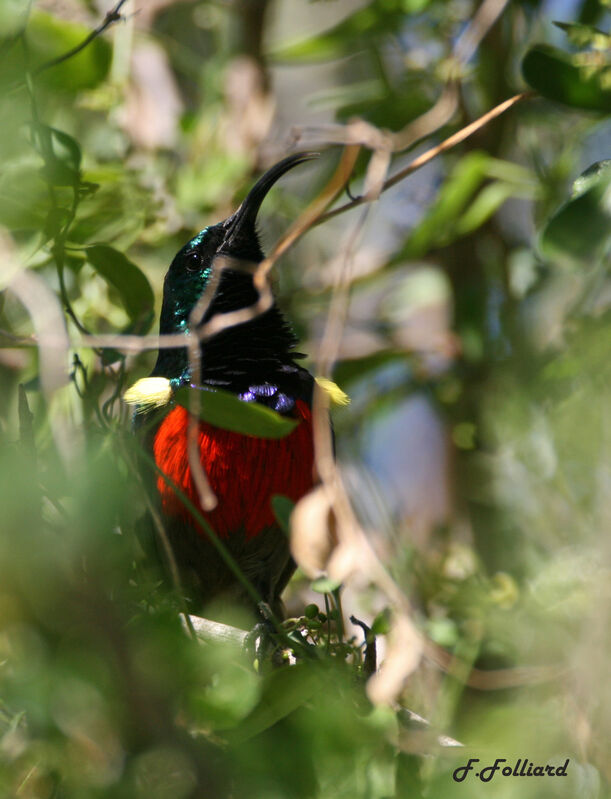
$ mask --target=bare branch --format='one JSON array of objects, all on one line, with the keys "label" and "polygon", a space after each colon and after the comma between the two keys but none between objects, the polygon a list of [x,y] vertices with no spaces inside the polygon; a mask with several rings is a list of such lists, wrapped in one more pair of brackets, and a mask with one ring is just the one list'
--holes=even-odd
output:
[{"label": "bare branch", "polygon": [[[273,303],[273,296],[268,274],[276,260],[302,235],[312,226],[318,217],[343,188],[351,172],[358,153],[358,148],[346,148],[337,170],[327,185],[276,246],[270,256],[259,264],[255,264],[223,256],[216,259],[212,280],[190,314],[190,328],[192,332],[188,337],[188,348],[191,379],[195,385],[201,384],[201,368],[200,347],[202,342],[225,329],[249,321],[269,309]],[[205,324],[201,324],[216,292],[222,271],[227,268],[254,271],[253,282],[259,296],[255,304],[239,310],[215,315]],[[199,428],[200,392],[191,392],[188,427],[188,450],[189,464],[202,509],[206,511],[213,510],[218,504],[202,465],[198,444]]]},{"label": "bare branch", "polygon": [[450,121],[457,107],[459,83],[461,72],[506,6],[509,0],[484,0],[467,27],[456,43],[452,56],[449,60],[451,67],[447,81],[438,100],[430,109],[396,133],[382,130],[361,119],[353,120],[344,126],[338,125],[306,128],[300,132],[298,128],[292,132],[294,142],[300,141],[304,133],[315,134],[322,133],[325,143],[360,144],[372,150],[388,149],[393,152],[399,152],[410,147],[418,140],[428,136]]},{"label": "bare branch", "polygon": [[266,275],[271,269],[274,263],[300,238],[312,227],[319,223],[325,209],[339,194],[347,183],[353,170],[360,148],[356,145],[349,145],[344,150],[339,164],[332,178],[316,198],[305,210],[276,245],[269,257],[262,262],[255,278],[256,286],[258,276]]},{"label": "bare branch", "polygon": [[[426,654],[440,664],[445,658],[416,628],[408,598],[379,560],[354,512],[334,457],[328,414],[328,399],[316,388],[313,400],[313,429],[316,467],[325,496],[319,496],[333,512],[333,543],[325,567],[332,578],[342,582],[353,579],[375,584],[386,597],[393,612],[387,654],[379,672],[368,681],[368,694],[374,703],[391,703],[401,690],[406,678],[417,666],[422,655]],[[432,108],[397,134],[388,134],[362,122],[353,123],[342,129],[334,129],[335,140],[366,145],[374,151],[368,168],[363,196],[318,217],[317,224],[358,205],[367,204],[344,247],[342,268],[335,286],[318,357],[319,370],[322,375],[330,374],[336,358],[349,306],[350,265],[355,247],[372,202],[384,191],[447,149],[456,145],[525,96],[519,95],[510,99],[414,161],[397,175],[386,179],[391,153],[408,148],[416,141],[447,123],[457,109],[458,85],[455,78],[451,78],[438,101]],[[459,41],[455,53],[458,62],[468,60],[505,6],[507,0],[484,0],[467,33]],[[469,684],[485,685],[490,676],[472,670],[467,677]],[[497,679],[520,679],[512,670],[510,675],[496,675]],[[308,536],[307,530],[293,528],[293,536]],[[442,663],[444,670],[449,671],[453,661],[449,655],[449,662]]]},{"label": "bare branch", "polygon": [[36,76],[43,72],[64,62],[81,52],[108,28],[113,24],[125,17],[119,12],[127,0],[119,0],[114,7],[114,8],[108,11],[102,23],[96,28],[77,46],[63,54],[47,61],[40,65],[33,71],[33,75]]},{"label": "bare branch", "polygon": [[460,36],[454,48],[454,54],[458,61],[465,64],[472,58],[484,38],[506,7],[508,0],[484,0],[473,17],[469,25]]},{"label": "bare branch", "polygon": [[0,347],[19,348],[38,347],[38,341],[36,337],[32,335],[28,336],[24,336],[16,335],[6,330],[0,329]]},{"label": "bare branch", "polygon": [[[14,275],[8,287],[26,309],[32,321],[39,344],[40,378],[41,386],[48,403],[58,389],[68,384],[68,356],[70,344],[60,304],[56,296],[41,278],[35,272],[23,270]],[[68,432],[67,424],[62,416],[50,414],[50,422],[54,440],[58,450],[67,464],[72,460],[75,437]]]},{"label": "bare branch", "polygon": [[[324,209],[347,183],[359,147],[349,145],[335,175],[323,191],[280,240],[268,258],[260,264],[255,274],[255,282],[260,291],[264,288],[263,275],[269,272],[276,260],[311,228],[319,225],[338,215],[370,201],[367,196],[360,196],[349,202],[325,213]],[[404,168],[383,183],[379,193],[387,190],[443,153],[453,148],[518,103],[537,95],[533,92],[522,92],[508,99],[440,143],[419,156]],[[106,334],[83,335],[76,341],[71,342],[71,348],[85,347],[117,350],[137,353],[152,349],[181,348],[188,346],[185,334],[144,335]],[[207,322],[200,332],[201,340],[233,325],[245,322],[268,309],[268,300],[259,300],[253,306],[226,314],[218,314]],[[7,331],[0,331],[0,342],[3,337],[9,346],[38,347],[38,338],[17,336]]]},{"label": "bare branch", "polygon": [[[530,99],[537,95],[533,92],[528,91],[517,94],[501,103],[471,123],[416,158],[407,166],[385,181],[381,191],[385,191],[425,165],[442,153],[451,149],[471,136],[490,122],[523,100]],[[319,225],[340,214],[369,201],[366,196],[359,196],[351,201],[320,216],[315,224]]]},{"label": "bare branch", "polygon": [[135,462],[127,446],[122,442],[123,457],[132,468],[132,472],[136,477],[142,490],[146,506],[149,513],[158,538],[163,549],[171,579],[178,600],[183,606],[182,614],[185,626],[192,637],[195,637],[195,632],[191,623],[186,604],[185,595],[180,577],[180,573],[174,552],[158,508],[152,500],[141,470]]},{"label": "bare branch", "polygon": [[[322,132],[325,142],[363,145],[376,152],[396,153],[408,149],[421,139],[426,138],[449,122],[458,107],[459,78],[461,69],[473,55],[481,42],[504,9],[508,0],[484,0],[465,31],[456,44],[453,57],[456,64],[439,98],[432,108],[410,123],[402,130],[396,133],[381,130],[362,120],[356,120],[345,126],[305,129],[310,133],[317,130]],[[455,145],[479,128],[469,125],[453,137],[449,138],[440,149],[434,148],[428,152],[429,160],[450,147]],[[321,216],[317,225],[356,206],[371,200],[365,191],[363,196],[354,198],[348,203]],[[403,170],[385,183],[379,191],[385,191],[428,161],[424,161],[415,166],[416,161],[407,170]],[[510,105],[501,104],[497,109],[500,114],[517,100],[511,97]],[[485,115],[477,121],[484,125],[493,118]],[[295,132],[293,136],[297,142],[302,134]],[[462,138],[458,138],[464,131],[470,131]],[[515,96],[522,99],[526,94]]]},{"label": "bare branch", "polygon": [[[212,621],[202,617],[194,615],[189,615],[188,620],[189,624],[198,639],[206,643],[220,643],[224,644],[228,643],[236,646],[242,648],[245,644],[248,632],[239,628],[217,622]],[[185,619],[184,626],[188,626]]]}]

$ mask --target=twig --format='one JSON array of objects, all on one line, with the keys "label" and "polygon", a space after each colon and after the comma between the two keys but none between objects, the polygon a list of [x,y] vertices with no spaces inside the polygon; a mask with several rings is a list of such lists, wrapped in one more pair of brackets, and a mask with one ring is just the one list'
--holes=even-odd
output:
[{"label": "twig", "polygon": [[[508,99],[440,143],[419,156],[407,166],[383,183],[382,193],[427,164],[440,154],[449,150],[465,140],[520,101],[536,96],[535,92],[522,92]],[[154,349],[183,348],[188,345],[184,334],[170,334],[141,336],[124,334],[90,334],[82,336],[70,345],[74,348],[85,347],[105,349],[111,348],[127,352],[141,352]],[[261,265],[266,264],[259,273],[259,289],[265,288],[261,275],[269,271],[277,259],[299,238],[308,230],[321,224],[336,216],[369,201],[365,196],[359,196],[352,201],[329,211],[317,214],[313,212],[314,203],[328,204],[332,198],[327,199],[321,194],[278,243],[269,257]],[[233,325],[246,322],[268,309],[267,301],[259,300],[254,305],[226,314],[216,314],[200,331],[203,337],[209,337]],[[5,338],[17,346],[39,346],[36,337],[20,337],[6,331],[0,331],[0,338]],[[333,191],[339,193],[335,182],[336,174],[324,192],[333,184]],[[355,160],[358,147],[349,145],[344,152],[354,149],[355,155],[350,160]],[[339,172],[344,175],[344,167],[340,164]]]},{"label": "twig", "polygon": [[465,747],[462,743],[448,736],[438,734],[432,727],[431,723],[425,718],[405,707],[395,707],[396,715],[400,726],[399,737],[399,746],[402,751],[420,755],[426,752],[440,754],[443,749],[455,747]]},{"label": "twig", "polygon": [[466,64],[474,55],[485,36],[504,10],[508,0],[484,0],[477,10],[470,23],[457,40],[454,50],[455,56],[461,63]]},{"label": "twig", "polygon": [[141,471],[133,461],[124,445],[123,450],[124,459],[132,466],[132,472],[136,475],[143,491],[146,505],[165,555],[173,585],[178,599],[183,606],[182,614],[187,628],[191,636],[195,638],[195,632],[191,624],[186,605],[185,597],[175,556],[166,530],[158,510],[150,496]]},{"label": "twig", "polygon": [[35,335],[24,336],[16,335],[3,329],[0,329],[0,346],[17,347],[15,348],[24,347],[38,347],[38,340]]},{"label": "twig", "polygon": [[[201,343],[225,329],[248,321],[262,314],[273,305],[273,295],[268,275],[276,260],[301,236],[308,230],[328,205],[343,188],[351,172],[358,153],[358,148],[346,148],[337,170],[327,185],[278,243],[270,255],[259,264],[241,261],[223,256],[216,259],[212,280],[190,314],[190,333],[187,338],[187,342],[191,380],[196,385],[201,384],[201,364],[200,351]],[[228,268],[253,271],[253,283],[258,295],[256,302],[244,309],[215,315],[205,324],[201,324],[216,292],[222,271]],[[199,426],[200,392],[191,392],[187,437],[189,464],[202,509],[210,511],[216,507],[217,500],[211,488],[201,461],[198,444]]]},{"label": "twig", "polygon": [[[372,677],[368,685],[368,692],[372,701],[385,703],[393,699],[401,689],[405,679],[417,666],[422,654],[430,652],[426,639],[415,626],[409,600],[378,558],[356,517],[335,461],[328,417],[328,400],[316,389],[313,400],[313,430],[316,467],[334,517],[337,542],[328,559],[327,570],[332,578],[343,581],[357,575],[363,580],[375,583],[387,598],[393,613],[387,656],[379,672]],[[344,129],[347,142],[364,144],[374,150],[368,171],[363,196],[318,217],[318,224],[358,205],[367,204],[365,212],[359,219],[345,247],[343,268],[336,283],[317,362],[322,375],[329,374],[336,359],[348,308],[349,266],[353,249],[372,201],[381,193],[442,152],[463,140],[489,121],[523,98],[524,94],[515,96],[418,158],[399,174],[385,180],[390,153],[406,148],[425,135],[429,135],[451,119],[457,104],[458,85],[452,77],[434,107],[397,134],[388,134],[359,122]],[[470,27],[473,35],[460,39],[455,52],[456,60],[469,59],[506,4],[506,0],[485,0]]]},{"label": "twig", "polygon": [[255,285],[259,287],[262,278],[267,275],[276,261],[300,238],[312,227],[318,224],[327,206],[342,192],[352,173],[360,149],[359,145],[350,145],[344,148],[339,164],[332,178],[320,193],[298,218],[276,245],[269,256],[261,264],[255,276]]},{"label": "twig", "polygon": [[[66,312],[80,333],[88,335],[88,330],[84,327],[78,318],[71,304],[66,287],[64,274],[65,262],[65,244],[68,233],[78,209],[80,176],[76,175],[75,180],[72,184],[72,202],[66,219],[53,235],[54,243],[51,249],[51,254],[56,266],[58,276],[60,296]],[[51,137],[48,128],[42,124],[40,119],[33,80],[33,74],[27,69],[25,75],[25,81],[31,109],[33,139],[37,139],[39,152],[47,168],[53,168],[55,159]],[[55,189],[52,184],[48,182],[47,187],[53,210],[57,214],[58,207]],[[21,39],[25,60],[28,65],[30,56],[28,44],[24,34]]]},{"label": "twig", "polygon": [[[218,501],[211,487],[201,460],[202,455],[199,445],[200,419],[199,415],[201,399],[199,391],[192,391],[189,403],[189,413],[187,423],[187,454],[192,479],[197,491],[200,505],[203,511],[212,511],[218,505]],[[201,354],[200,341],[197,333],[189,334],[188,358],[190,367],[190,381],[197,386],[201,385]]]},{"label": "twig", "polygon": [[62,63],[78,54],[83,50],[95,39],[114,23],[124,18],[120,12],[121,9],[127,0],[120,0],[112,10],[108,11],[102,23],[89,34],[81,43],[65,53],[52,59],[40,65],[33,71],[33,75],[36,76],[45,71]]},{"label": "twig", "polygon": [[[490,122],[521,101],[536,96],[535,92],[527,91],[515,95],[499,104],[476,120],[450,136],[438,145],[431,148],[416,158],[404,168],[385,181],[381,191],[384,192],[411,174],[424,166],[442,153],[451,149],[471,136]],[[365,196],[359,196],[339,207],[322,214],[315,223],[316,226],[322,224],[332,218],[369,201]]]},{"label": "twig", "polygon": [[[408,599],[392,579],[375,553],[353,510],[334,457],[332,436],[328,416],[328,398],[316,384],[313,397],[312,413],[315,465],[328,503],[333,512],[337,545],[331,553],[327,566],[329,575],[342,582],[359,571],[362,578],[377,585],[386,596],[394,611],[396,636],[400,637],[401,680],[417,666],[423,649],[422,637],[412,621],[412,614]],[[371,158],[365,182],[365,193],[368,205],[357,221],[344,247],[343,267],[336,283],[317,360],[319,374],[329,375],[336,359],[347,314],[351,264],[355,247],[364,225],[373,200],[378,196],[384,184],[385,174],[389,164],[388,152],[382,148],[378,158]],[[369,697],[374,698],[372,691],[381,681],[376,673],[368,685]],[[306,529],[300,531],[294,530],[293,535],[308,535]],[[375,697],[380,701],[380,690]]]},{"label": "twig", "polygon": [[[470,668],[464,681],[465,685],[475,689],[484,691],[497,690],[532,685],[559,680],[569,675],[571,671],[568,667],[556,665],[551,666],[544,665],[540,666],[522,666],[499,669],[484,670],[476,668]],[[424,646],[424,653],[426,657],[444,672],[450,674],[454,673],[457,658],[429,639],[425,639]]]},{"label": "twig", "polygon": [[431,135],[445,125],[449,123],[458,107],[458,93],[459,85],[457,77],[452,77],[447,83],[435,104],[403,129],[391,137],[391,150],[395,153],[401,152],[410,148],[417,142]]},{"label": "twig", "polygon": [[161,470],[151,455],[143,451],[141,455],[142,460],[156,476],[162,477],[179,499],[197,524],[201,526],[207,537],[219,553],[222,559],[245,589],[256,606],[263,600],[251,582],[243,573],[234,557],[196,505],[174,481]]},{"label": "twig", "polygon": [[350,620],[353,625],[358,626],[362,629],[364,635],[365,651],[363,667],[365,673],[367,677],[371,676],[377,670],[377,661],[376,638],[372,632],[370,627],[353,615],[351,615]]},{"label": "twig", "polygon": [[[39,344],[40,376],[42,389],[48,403],[56,390],[68,384],[68,366],[69,339],[65,326],[61,308],[56,296],[36,273],[24,270],[15,275],[8,286],[28,312],[35,330]],[[59,415],[50,414],[50,422],[54,440],[58,450],[67,464],[72,460],[72,450],[76,442],[75,437],[69,434],[67,427]]]},{"label": "twig", "polygon": [[197,638],[206,643],[233,644],[240,647],[244,646],[247,637],[249,633],[247,631],[228,625],[212,621],[202,617],[194,615],[190,615],[185,618],[183,625],[191,630]]},{"label": "twig", "polygon": [[33,423],[34,417],[29,407],[26,391],[22,383],[18,385],[18,411],[20,438],[20,442],[23,448],[31,462],[31,464],[35,462],[36,457],[34,440]]},{"label": "twig", "polygon": [[[380,129],[361,119],[354,120],[343,126],[328,126],[321,130],[326,131],[325,140],[329,142],[348,144],[361,144],[374,151],[384,149],[396,153],[407,149],[420,139],[427,137],[449,122],[458,107],[459,82],[462,70],[476,51],[479,45],[507,4],[508,0],[484,0],[467,27],[458,39],[449,62],[450,69],[447,81],[438,99],[432,107],[396,133]],[[299,141],[303,132],[295,131],[293,137],[295,142]],[[305,128],[310,132],[321,129]]]},{"label": "twig", "polygon": [[[441,94],[434,106],[396,133],[381,130],[362,120],[356,120],[343,127],[335,126],[326,129],[325,140],[337,143],[365,145],[375,152],[396,153],[408,149],[419,140],[432,134],[450,121],[457,108],[460,72],[462,67],[469,61],[492,26],[507,5],[508,0],[484,0],[468,26],[456,43],[453,55],[455,65]],[[350,202],[321,216],[317,225],[356,206],[369,201],[365,193],[362,197],[352,198]],[[380,190],[384,191],[428,161],[417,164],[417,159],[408,171],[403,170],[385,183]],[[433,148],[429,153],[431,159],[440,152]],[[453,146],[463,139],[458,138],[451,144],[446,146]],[[297,133],[294,137],[297,142],[301,135]],[[482,120],[488,121],[485,114],[478,122]],[[464,130],[469,130],[471,126],[467,126]]]}]

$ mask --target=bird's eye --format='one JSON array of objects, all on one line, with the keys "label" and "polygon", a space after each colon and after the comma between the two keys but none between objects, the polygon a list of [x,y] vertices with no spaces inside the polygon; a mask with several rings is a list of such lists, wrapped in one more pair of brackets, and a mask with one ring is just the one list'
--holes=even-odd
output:
[{"label": "bird's eye", "polygon": [[185,259],[185,263],[187,271],[192,272],[198,271],[200,269],[202,260],[200,255],[197,251],[193,251],[186,255]]}]

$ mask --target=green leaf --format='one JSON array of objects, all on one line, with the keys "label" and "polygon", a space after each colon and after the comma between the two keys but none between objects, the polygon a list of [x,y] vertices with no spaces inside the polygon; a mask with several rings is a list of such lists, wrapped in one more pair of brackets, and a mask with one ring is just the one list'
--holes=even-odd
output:
[{"label": "green leaf", "polygon": [[[77,91],[94,87],[104,79],[110,66],[111,50],[109,43],[102,37],[97,37],[75,56],[40,73],[38,80],[60,91]],[[83,42],[91,32],[88,27],[37,10],[31,16],[28,26],[28,41],[34,70],[41,65],[68,52]]]},{"label": "green leaf", "polygon": [[12,163],[4,165],[0,178],[0,223],[11,230],[29,231],[44,229],[50,208],[50,201],[48,188],[41,176],[39,159],[35,160],[25,159]]},{"label": "green leaf", "polygon": [[484,179],[490,156],[482,152],[473,152],[462,158],[454,168],[425,217],[412,232],[406,246],[406,254],[412,258],[422,255],[433,246],[442,246],[451,240],[455,221]]},{"label": "green leaf", "polygon": [[334,373],[334,378],[339,385],[345,386],[360,379],[371,372],[375,372],[387,365],[391,363],[396,363],[405,364],[405,352],[402,350],[387,350],[378,351],[371,354],[356,358],[340,361],[335,368]]},{"label": "green leaf", "polygon": [[579,48],[590,47],[602,51],[611,49],[611,35],[608,34],[592,26],[579,23],[569,23],[558,21],[554,21],[554,25],[566,32],[567,37],[572,44]]},{"label": "green leaf", "polygon": [[353,54],[357,48],[369,48],[372,36],[395,32],[402,23],[406,14],[421,13],[429,4],[430,0],[373,0],[321,34],[278,49],[271,54],[272,59],[278,60],[304,63],[336,59],[346,54]]},{"label": "green leaf", "polygon": [[548,222],[540,237],[540,249],[545,256],[569,265],[580,264],[589,267],[597,262],[608,252],[611,245],[611,175],[608,169],[602,169],[595,175],[583,175],[596,181],[564,205]]},{"label": "green leaf", "polygon": [[30,11],[30,4],[21,2],[23,0],[4,0],[0,5],[0,38],[6,39],[16,34],[25,27]]},{"label": "green leaf", "polygon": [[327,577],[321,577],[314,580],[311,584],[311,588],[314,592],[323,594],[332,593],[338,589],[341,585],[341,581],[334,580]]},{"label": "green leaf", "polygon": [[46,180],[54,185],[67,186],[78,184],[80,179],[81,149],[75,139],[64,132],[40,123],[31,124],[33,146],[40,154],[44,161],[43,174]]},{"label": "green leaf", "polygon": [[290,532],[290,515],[294,509],[295,503],[289,498],[283,495],[274,495],[271,499],[271,504],[275,517],[284,533],[288,535]]},{"label": "green leaf", "polygon": [[583,193],[589,188],[598,183],[603,175],[611,176],[611,159],[606,159],[601,161],[596,162],[589,167],[574,181],[572,189],[572,196],[575,197]]},{"label": "green leaf", "polygon": [[[284,437],[292,432],[298,423],[296,420],[285,417],[270,409],[256,403],[246,402],[229,392],[216,389],[203,389],[200,394],[199,415],[201,419],[217,427],[235,432],[260,438],[278,439]],[[191,393],[197,389],[182,387],[175,392],[174,398],[177,403],[188,409],[190,409]]]},{"label": "green leaf", "polygon": [[374,620],[371,627],[371,632],[375,635],[384,635],[389,633],[391,625],[390,624],[390,611],[386,608],[378,614]]},{"label": "green leaf", "polygon": [[522,71],[526,82],[544,96],[559,103],[577,108],[608,113],[611,112],[611,66],[602,62],[598,53],[586,53],[568,54],[549,45],[541,44],[532,47],[526,54],[522,63]]},{"label": "green leaf", "polygon": [[[422,256],[433,247],[445,247],[459,237],[471,233],[487,221],[509,197],[533,197],[537,191],[537,184],[530,171],[516,164],[490,157],[486,152],[474,151],[461,158],[456,164],[423,218],[412,231],[398,261],[409,258]],[[495,183],[481,186],[487,179],[493,179]]]},{"label": "green leaf", "polygon": [[49,128],[50,133],[54,144],[54,153],[57,158],[77,172],[80,168],[82,157],[81,149],[77,141],[71,136],[63,131],[53,128]]},{"label": "green leaf", "polygon": [[149,329],[153,319],[154,309],[154,296],[153,291],[147,278],[139,268],[123,254],[108,245],[96,245],[85,248],[87,260],[102,277],[118,291],[122,302],[132,322],[131,332],[144,333]]},{"label": "green leaf", "polygon": [[85,245],[91,245],[101,241],[112,241],[116,249],[124,250],[131,246],[138,237],[142,229],[153,216],[157,203],[150,191],[146,190],[140,185],[138,176],[124,167],[105,166],[83,173],[83,179],[92,183],[99,184],[97,191],[80,200],[75,221],[71,227],[69,235],[70,243]]},{"label": "green leaf", "polygon": [[489,219],[503,204],[506,200],[515,195],[515,188],[509,184],[496,182],[484,187],[479,193],[457,222],[456,229],[458,234],[465,235],[477,229]]},{"label": "green leaf", "polygon": [[269,728],[307,702],[323,688],[323,673],[312,663],[302,663],[295,665],[278,668],[265,678],[260,700],[251,713],[237,726],[225,733],[232,745],[245,741]]}]

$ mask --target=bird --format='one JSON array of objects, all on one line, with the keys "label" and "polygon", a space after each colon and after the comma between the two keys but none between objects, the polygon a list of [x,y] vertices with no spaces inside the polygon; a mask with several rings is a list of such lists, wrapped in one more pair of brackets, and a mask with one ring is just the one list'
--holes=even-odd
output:
[{"label": "bird", "polygon": [[[279,618],[283,617],[282,593],[296,567],[290,553],[288,537],[277,520],[270,500],[280,494],[296,502],[311,490],[315,481],[312,419],[313,375],[298,362],[305,356],[296,350],[298,339],[274,298],[271,307],[249,319],[220,330],[200,342],[199,384],[195,385],[187,348],[160,348],[151,377],[138,382],[161,389],[161,401],[148,399],[137,383],[124,398],[137,406],[141,427],[146,430],[146,445],[156,465],[155,500],[189,606],[201,611],[213,603],[236,603],[259,613],[253,598],[180,496],[181,491],[193,503],[218,537],[264,606]],[[200,324],[206,324],[213,316],[251,307],[259,298],[251,267],[264,259],[257,227],[257,214],[270,188],[288,171],[317,156],[313,153],[294,153],[275,164],[256,182],[236,211],[223,221],[204,228],[178,251],[165,275],[159,329],[161,335],[191,332],[191,313],[211,282],[217,286]],[[297,423],[290,433],[281,438],[265,438],[231,431],[198,419],[197,439],[200,461],[218,503],[212,511],[202,508],[189,462],[187,439],[189,410],[171,399],[180,387],[229,392],[243,402],[263,406]]]}]

